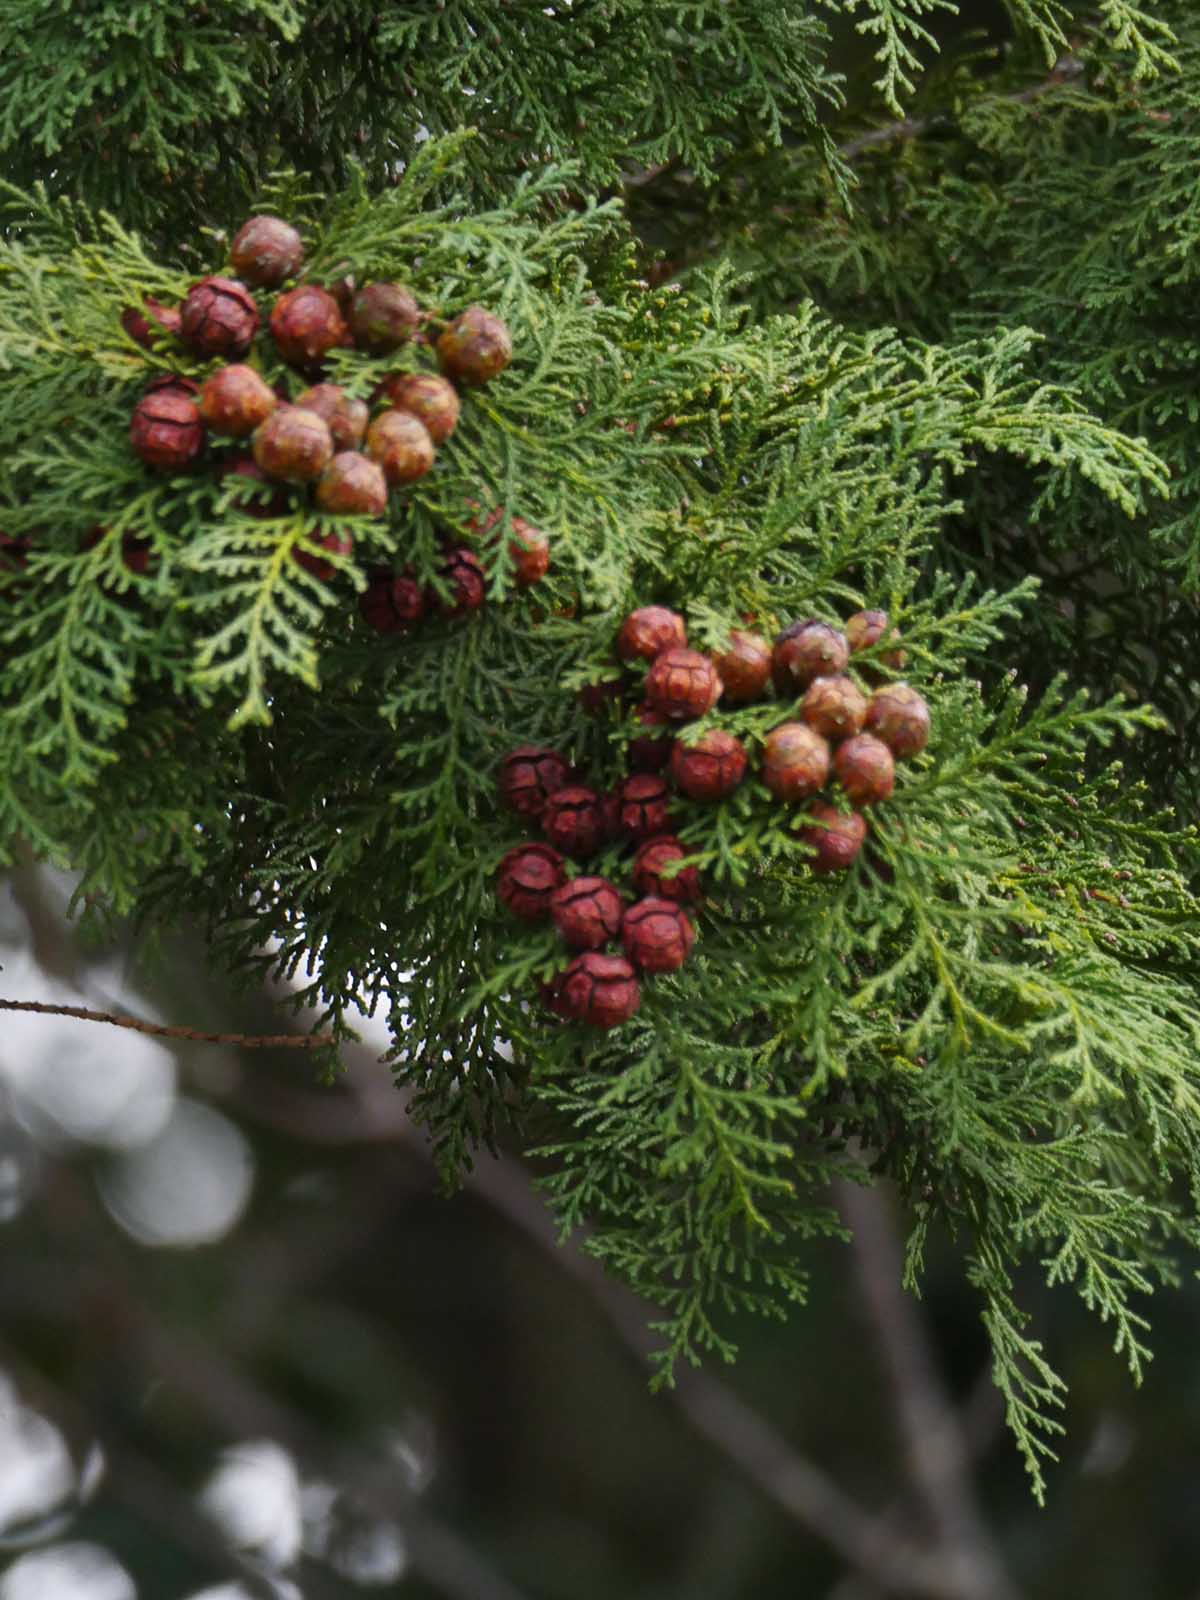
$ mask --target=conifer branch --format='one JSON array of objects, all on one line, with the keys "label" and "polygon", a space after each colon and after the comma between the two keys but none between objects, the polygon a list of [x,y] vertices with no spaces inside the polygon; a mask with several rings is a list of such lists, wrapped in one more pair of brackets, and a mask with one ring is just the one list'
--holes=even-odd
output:
[{"label": "conifer branch", "polygon": [[35,1001],[22,1001],[0,997],[0,1010],[16,1011],[59,1016],[111,1025],[153,1036],[250,1048],[289,1048],[314,1049],[330,1047],[336,1042],[331,1032],[305,1034],[246,1035],[238,1032],[209,1032],[181,1025],[157,1024],[130,1017],[83,1007]]},{"label": "conifer branch", "polygon": [[[668,290],[649,288],[618,208],[585,200],[595,165],[490,170],[498,140],[432,137],[382,189],[365,168],[327,199],[291,173],[271,179],[270,204],[302,226],[312,278],[404,279],[429,307],[494,306],[514,333],[513,365],[486,395],[470,395],[434,471],[364,526],[327,583],[290,559],[328,526],[297,487],[280,517],[254,518],[210,477],[149,476],[129,450],[129,413],[147,379],[169,361],[199,380],[207,369],[183,349],[138,351],[120,327],[124,308],[187,292],[169,217],[158,218],[161,252],[97,209],[8,189],[0,254],[0,550],[0,835],[77,869],[85,901],[174,923],[191,913],[220,962],[242,974],[294,974],[329,1027],[364,1004],[388,1020],[395,1068],[450,1180],[507,1126],[541,1149],[557,1219],[643,1299],[660,1306],[660,1384],[712,1353],[729,1356],[739,1313],[781,1314],[808,1293],[809,1242],[845,1232],[828,1194],[856,1139],[879,1152],[921,1229],[944,1218],[966,1238],[1010,1422],[1036,1483],[1061,1386],[1010,1292],[1017,1261],[1031,1256],[1110,1324],[1136,1372],[1145,1354],[1135,1300],[1200,1228],[1179,1199],[1200,1167],[1200,1025],[1189,980],[1200,956],[1194,843],[1102,754],[1115,743],[1150,770],[1158,721],[1103,694],[1087,703],[1052,684],[1072,630],[1026,575],[1087,549],[1102,526],[1144,608],[1140,630],[1084,629],[1092,660],[1137,683],[1164,656],[1162,556],[1196,562],[1186,498],[1159,512],[1169,477],[1153,441],[1087,409],[1071,367],[1026,329],[1076,305],[1100,323],[1087,394],[1106,407],[1137,351],[1105,337],[1146,286],[1125,276],[1163,236],[1182,248],[1196,231],[1169,187],[1095,239],[1083,210],[1045,205],[1002,124],[1034,142],[1096,93],[1094,78],[1030,116],[964,76],[960,132],[863,167],[862,205],[853,217],[829,203],[830,170],[782,132],[807,124],[809,37],[772,56],[772,23],[797,8],[764,3],[712,12],[712,66],[738,89],[693,156],[697,80],[671,77],[664,116],[620,161],[721,170],[728,133],[756,208],[737,255]],[[740,615],[771,634],[790,619],[885,607],[904,635],[908,672],[930,705],[934,735],[871,818],[868,847],[851,871],[818,881],[789,815],[749,781],[716,807],[682,806],[678,832],[705,878],[696,953],[684,970],[647,985],[636,1020],[600,1037],[546,1016],[536,990],[562,963],[554,934],[510,919],[492,891],[494,867],[522,832],[496,805],[496,760],[519,743],[551,743],[606,791],[627,773],[628,719],[587,719],[572,691],[605,676],[620,615],[652,598],[681,610],[696,648],[721,649]],[[489,591],[482,611],[382,637],[354,602],[376,561],[404,566],[435,593],[446,537],[468,541],[471,500],[530,518],[555,550],[539,596],[517,593],[502,542],[479,552]],[[1011,216],[1030,231],[1062,229],[1031,317],[987,316],[954,263],[984,252],[987,289],[1024,269],[1022,249],[989,248]],[[443,113],[491,62],[529,113],[530,150],[555,149],[532,48],[517,65],[467,33],[438,52],[454,69]],[[914,0],[877,0],[895,84],[909,72]],[[1194,190],[1189,129],[1149,104],[1134,137],[1181,139],[1169,180]],[[373,393],[384,364],[347,345],[329,356],[329,378]],[[752,765],[781,708],[776,699],[728,713]],[[852,280],[865,302],[821,313],[801,280],[815,251],[832,299]],[[778,274],[764,269],[781,162],[797,181],[783,223]],[[561,46],[565,26],[531,5],[516,31]],[[1095,173],[1087,194],[1135,190],[1136,144],[1124,169]],[[733,137],[752,101],[778,161]],[[264,374],[294,396],[298,377],[263,333]],[[747,315],[743,261],[760,287],[787,316]],[[1192,388],[1193,346],[1173,337],[1169,357]],[[404,52],[426,41],[416,12],[393,37]],[[437,92],[415,86],[426,127],[439,126]],[[623,876],[629,863],[611,841],[594,866]],[[1020,204],[985,207],[1012,169]],[[1079,183],[1050,131],[1056,183]],[[768,1478],[775,1441],[746,1446]],[[911,304],[931,326],[890,331]],[[773,89],[795,67],[787,119]],[[921,188],[949,145],[947,182]],[[731,75],[728,18],[746,44]],[[147,542],[145,563],[127,563],[126,536]],[[873,203],[889,230],[864,244]]]}]

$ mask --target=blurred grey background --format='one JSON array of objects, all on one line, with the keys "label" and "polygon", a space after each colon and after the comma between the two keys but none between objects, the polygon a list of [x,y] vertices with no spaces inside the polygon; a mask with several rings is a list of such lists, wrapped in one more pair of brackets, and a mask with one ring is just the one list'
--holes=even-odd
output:
[{"label": "blurred grey background", "polygon": [[[463,1193],[443,1195],[370,1031],[334,1087],[318,1083],[309,1053],[174,1041],[62,1017],[0,1011],[0,1600],[365,1600],[372,1595],[455,1600],[873,1600],[877,1595],[1182,1600],[1200,1595],[1200,1373],[1193,1263],[1183,1263],[1187,1287],[1155,1307],[1157,1360],[1141,1393],[1073,1300],[1026,1280],[1022,1296],[1050,1356],[1071,1381],[1066,1435],[1045,1511],[1032,1502],[988,1379],[983,1334],[950,1240],[939,1243],[921,1302],[898,1291],[899,1220],[885,1191],[841,1196],[856,1243],[813,1247],[813,1301],[784,1322],[739,1326],[741,1358],[651,1395],[645,1358],[651,1315],[554,1234],[526,1169],[484,1154]],[[0,994],[218,1030],[277,1033],[287,1027],[265,998],[238,1003],[200,964],[188,938],[139,967],[127,941],[85,950],[65,918],[70,881],[27,866],[0,889]]]}]

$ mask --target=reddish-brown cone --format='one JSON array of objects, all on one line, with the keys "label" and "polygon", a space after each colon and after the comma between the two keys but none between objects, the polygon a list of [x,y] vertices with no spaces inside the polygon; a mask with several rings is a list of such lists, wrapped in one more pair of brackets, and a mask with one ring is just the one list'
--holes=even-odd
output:
[{"label": "reddish-brown cone", "polygon": [[658,774],[638,773],[625,780],[619,787],[619,822],[622,832],[635,839],[641,840],[663,832],[667,828],[670,793],[665,779]]},{"label": "reddish-brown cone", "polygon": [[[328,582],[334,578],[338,570],[334,564],[311,552],[296,548],[291,552],[297,564],[321,581]],[[342,530],[333,530],[319,538],[310,538],[309,542],[333,554],[348,558],[353,552],[353,540],[350,534]]]},{"label": "reddish-brown cone", "polygon": [[739,705],[751,702],[763,695],[771,680],[772,650],[767,640],[758,635],[736,630],[730,633],[729,649],[713,658],[724,687],[724,699],[728,705]]},{"label": "reddish-brown cone", "polygon": [[694,930],[688,916],[674,900],[649,896],[637,902],[626,914],[622,930],[622,941],[627,958],[644,972],[658,973],[678,970],[687,958],[694,941]]},{"label": "reddish-brown cone", "polygon": [[550,846],[538,842],[517,847],[507,852],[500,862],[496,880],[496,896],[510,912],[525,921],[541,920],[550,914],[553,895],[565,881],[563,857]]},{"label": "reddish-brown cone", "polygon": [[553,846],[573,858],[582,859],[594,854],[604,841],[606,833],[606,818],[602,799],[594,790],[580,785],[567,785],[556,790],[548,796],[541,814],[541,826],[546,837]]},{"label": "reddish-brown cone", "polygon": [[151,541],[131,534],[125,534],[122,540],[122,562],[128,570],[139,575],[144,575],[156,565],[152,553]]},{"label": "reddish-brown cone", "polygon": [[[138,575],[145,575],[155,564],[150,540],[126,532],[122,537],[121,546],[122,561],[126,569]],[[108,532],[106,525],[95,525],[86,532],[81,541],[81,548],[85,550],[94,548]]]},{"label": "reddish-brown cone", "polygon": [[407,412],[422,422],[435,444],[441,444],[453,433],[460,416],[460,402],[457,392],[449,381],[440,375],[396,373],[384,380],[381,390],[395,409]]},{"label": "reddish-brown cone", "polygon": [[523,745],[509,752],[500,763],[497,779],[497,791],[501,803],[519,815],[532,819],[540,817],[550,796],[568,784],[569,766],[562,756],[549,748]]},{"label": "reddish-brown cone", "polygon": [[420,312],[417,302],[408,290],[395,283],[372,283],[360,289],[354,297],[349,322],[357,344],[372,354],[384,354],[395,350],[410,339],[420,324]]},{"label": "reddish-brown cone", "polygon": [[180,333],[184,342],[200,356],[239,359],[248,351],[259,326],[259,312],[254,299],[244,284],[234,279],[214,276],[202,280],[190,289],[182,305]]},{"label": "reddish-brown cone", "polygon": [[270,328],[281,357],[288,364],[301,369],[317,366],[329,352],[343,343],[349,332],[336,300],[331,294],[314,284],[300,286],[280,296],[273,307],[270,318]]},{"label": "reddish-brown cone", "polygon": [[[898,642],[900,638],[899,629],[889,627],[889,615],[883,610],[864,610],[854,614],[847,620],[845,629],[850,651],[856,652],[870,647],[886,637],[889,643]],[[883,654],[880,658],[884,664],[897,671],[902,670],[907,659],[906,652],[901,649],[895,649]]]},{"label": "reddish-brown cone", "polygon": [[581,707],[589,716],[601,717],[622,700],[623,684],[619,679],[607,679],[598,682],[585,685],[578,690],[578,697]]},{"label": "reddish-brown cone", "polygon": [[930,731],[930,710],[923,697],[907,683],[895,683],[877,690],[866,709],[865,730],[887,745],[896,759],[905,759],[919,753],[927,744]]},{"label": "reddish-brown cone", "polygon": [[254,460],[269,476],[286,481],[313,482],[319,478],[332,459],[333,445],[328,425],[316,413],[292,406],[281,406],[259,427],[253,437]]},{"label": "reddish-brown cone", "polygon": [[246,438],[278,407],[279,401],[273,390],[252,367],[244,364],[235,364],[221,368],[205,381],[201,389],[198,403],[201,416],[211,431],[225,437]]},{"label": "reddish-brown cone", "polygon": [[828,802],[817,802],[810,809],[808,823],[797,830],[800,838],[817,852],[810,862],[812,872],[820,874],[846,870],[858,856],[867,835],[867,821],[858,811],[842,812]]},{"label": "reddish-brown cone", "polygon": [[200,383],[177,373],[162,373],[148,381],[143,394],[148,395],[152,394],[175,393],[197,402],[200,391]]},{"label": "reddish-brown cone", "polygon": [[867,700],[850,678],[845,676],[815,678],[806,691],[800,710],[800,715],[806,723],[825,738],[834,742],[856,735],[862,730],[867,710]]},{"label": "reddish-brown cone", "polygon": [[493,379],[507,367],[512,357],[512,339],[508,328],[499,317],[478,306],[471,306],[447,325],[437,342],[437,355],[442,372],[448,377],[469,385],[480,386]]},{"label": "reddish-brown cone", "polygon": [[870,647],[881,639],[888,630],[889,620],[887,611],[873,609],[867,609],[855,613],[846,620],[845,632],[850,650],[854,652]]},{"label": "reddish-brown cone", "polygon": [[252,457],[242,457],[235,460],[225,460],[217,471],[221,479],[231,476],[247,481],[247,485],[252,484],[270,488],[270,493],[250,491],[236,494],[233,502],[247,515],[262,519],[282,516],[291,509],[291,500],[287,491],[265,473]]},{"label": "reddish-brown cone", "polygon": [[722,693],[722,684],[715,667],[708,657],[687,649],[671,648],[656,657],[646,677],[645,686],[646,699],[651,707],[674,721],[701,717],[715,706]]},{"label": "reddish-brown cone", "polygon": [[789,802],[808,798],[820,790],[828,779],[830,767],[830,748],[827,741],[805,723],[791,722],[780,725],[769,733],[764,743],[762,777],[764,783],[776,798]]},{"label": "reddish-brown cone", "polygon": [[510,520],[510,532],[506,547],[513,564],[515,578],[520,587],[529,587],[545,577],[550,565],[550,545],[546,536],[522,518],[513,515]]},{"label": "reddish-brown cone", "polygon": [[357,451],[347,450],[335,454],[317,482],[315,500],[320,509],[331,514],[359,514],[374,517],[381,516],[386,510],[388,493],[386,480],[380,466]]},{"label": "reddish-brown cone", "polygon": [[743,744],[725,729],[712,728],[707,730],[693,743],[676,742],[671,757],[671,775],[678,789],[689,798],[700,801],[715,802],[728,796],[740,785],[746,773],[747,757]]},{"label": "reddish-brown cone", "polygon": [[336,302],[344,319],[348,321],[357,287],[356,280],[353,274],[346,274],[339,278],[327,281],[323,286]]},{"label": "reddish-brown cone", "polygon": [[13,536],[0,532],[0,573],[24,572],[28,564],[28,553],[33,543],[27,536]]},{"label": "reddish-brown cone", "polygon": [[181,327],[181,314],[178,309],[165,307],[148,294],[144,299],[144,310],[130,306],[124,310],[120,319],[122,328],[137,343],[145,349],[152,349],[156,340],[178,335]]},{"label": "reddish-brown cone", "polygon": [[577,956],[550,987],[547,1001],[559,1015],[603,1028],[610,1028],[628,1020],[637,1012],[640,1001],[640,990],[633,969],[624,958],[588,951]]},{"label": "reddish-brown cone", "polygon": [[409,413],[393,409],[383,412],[371,422],[366,435],[366,452],[380,464],[390,485],[403,485],[423,477],[433,466],[436,454],[433,442],[423,424]]},{"label": "reddish-brown cone", "polygon": [[387,634],[403,630],[422,620],[426,611],[425,591],[410,573],[396,575],[388,569],[377,569],[371,574],[367,587],[358,597],[359,610],[365,622],[377,631]]},{"label": "reddish-brown cone", "polygon": [[684,619],[676,613],[663,606],[649,606],[637,609],[627,616],[619,631],[616,643],[617,653],[623,661],[630,662],[639,659],[651,662],[666,649],[686,647],[687,641]]},{"label": "reddish-brown cone", "polygon": [[881,740],[869,734],[861,734],[840,745],[835,752],[833,762],[835,775],[847,797],[854,806],[868,806],[886,800],[894,790],[894,764],[892,752]]},{"label": "reddish-brown cone", "polygon": [[456,619],[481,608],[486,601],[486,576],[478,559],[470,550],[460,548],[447,551],[440,568],[441,574],[450,591],[450,599],[445,599],[435,591],[431,591],[437,611],[445,619]]},{"label": "reddish-brown cone", "polygon": [[[514,574],[519,585],[526,588],[541,580],[548,570],[550,562],[550,546],[547,537],[520,516],[510,515],[507,550],[514,567]],[[496,542],[500,536],[500,527],[504,520],[504,512],[497,508],[481,519],[477,516],[471,518],[466,525],[477,536]],[[476,502],[467,502],[475,508]]]},{"label": "reddish-brown cone", "polygon": [[198,407],[184,390],[171,386],[158,386],[145,393],[135,406],[130,425],[130,443],[135,453],[147,466],[160,471],[181,470],[192,464],[202,452],[205,440],[205,429]]},{"label": "reddish-brown cone", "polygon": [[667,729],[669,721],[662,713],[643,703],[633,711],[633,721],[641,728],[660,728],[665,731],[658,734],[640,734],[629,742],[627,749],[628,760],[633,770],[643,772],[657,772],[665,768],[670,759],[674,741]]},{"label": "reddish-brown cone", "polygon": [[615,842],[623,837],[621,822],[621,802],[620,783],[612,789],[601,795],[601,799],[604,823],[604,842]]},{"label": "reddish-brown cone", "polygon": [[299,269],[304,257],[303,243],[297,230],[280,218],[264,214],[252,217],[237,231],[230,248],[230,258],[233,268],[245,282],[256,287],[276,288]]},{"label": "reddish-brown cone", "polygon": [[598,949],[619,935],[624,907],[620,894],[608,881],[600,877],[583,876],[562,884],[553,893],[550,906],[552,919],[560,936],[569,947],[576,950]]},{"label": "reddish-brown cone", "polygon": [[300,408],[313,411],[324,419],[330,430],[335,450],[340,451],[357,449],[362,444],[369,422],[369,409],[365,402],[350,398],[340,386],[332,383],[321,383],[305,390],[297,397],[295,404]]},{"label": "reddish-brown cone", "polygon": [[834,676],[844,673],[849,659],[849,648],[845,635],[829,624],[817,619],[808,619],[791,623],[777,636],[772,654],[772,674],[777,692],[782,695],[798,695],[818,676]]},{"label": "reddish-brown cone", "polygon": [[647,840],[639,846],[632,863],[632,881],[637,894],[680,902],[693,902],[701,895],[699,877],[695,866],[687,866],[672,874],[664,870],[672,863],[684,860],[689,853],[679,840],[668,834]]}]

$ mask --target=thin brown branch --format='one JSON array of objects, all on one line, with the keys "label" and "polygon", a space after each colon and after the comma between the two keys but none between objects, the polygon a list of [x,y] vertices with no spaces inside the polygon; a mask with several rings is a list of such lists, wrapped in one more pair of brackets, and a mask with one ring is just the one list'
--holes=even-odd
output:
[{"label": "thin brown branch", "polygon": [[[939,1600],[964,1600],[939,1551],[917,1546],[906,1533],[864,1510],[817,1465],[799,1453],[788,1440],[726,1384],[702,1369],[681,1372],[666,1395],[694,1429],[782,1512],[835,1551],[852,1570],[867,1577],[883,1594],[924,1594]],[[655,1309],[621,1286],[579,1248],[560,1244],[552,1219],[526,1176],[509,1162],[480,1161],[466,1187],[487,1200],[584,1287],[627,1349],[644,1365],[656,1346],[648,1325]]]},{"label": "thin brown branch", "polygon": [[334,1045],[333,1033],[252,1035],[235,1032],[210,1032],[181,1025],[157,1024],[127,1016],[76,1006],[36,1001],[24,1001],[0,997],[0,1010],[6,1010],[67,1017],[72,1019],[102,1023],[154,1036],[250,1048],[292,1048],[313,1049]]}]

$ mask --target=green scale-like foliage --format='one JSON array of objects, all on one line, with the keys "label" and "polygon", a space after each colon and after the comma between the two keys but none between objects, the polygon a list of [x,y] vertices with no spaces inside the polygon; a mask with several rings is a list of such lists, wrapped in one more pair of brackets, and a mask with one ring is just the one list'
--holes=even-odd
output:
[{"label": "green scale-like foliage", "polygon": [[[0,154],[12,179],[81,192],[156,230],[237,206],[279,158],[337,185],[360,159],[377,187],[393,178],[427,135],[452,132],[468,121],[487,135],[467,156],[463,177],[480,198],[501,194],[514,174],[549,157],[572,156],[589,186],[615,183],[623,165],[679,160],[702,173],[747,140],[780,140],[785,129],[819,138],[818,114],[838,93],[823,59],[828,35],[817,9],[783,0],[755,0],[737,5],[691,0],[656,8],[626,0],[579,0],[554,9],[533,0],[365,4],[360,0],[217,0],[201,9],[182,0],[88,4],[86,21],[68,0],[7,0],[0,7]],[[54,64],[53,92],[47,93],[47,61]]]},{"label": "green scale-like foliage", "polygon": [[[464,179],[477,201],[493,203],[517,173],[548,160],[571,158],[588,188],[618,184],[624,174],[668,164],[707,182],[751,153],[801,142],[841,172],[823,121],[841,100],[840,79],[831,67],[830,22],[844,18],[871,53],[871,95],[897,113],[937,48],[934,28],[957,10],[948,0],[675,0],[652,6],[641,0],[437,0],[207,0],[0,0],[0,169],[11,181],[89,197],[160,239],[238,208],[280,161],[307,170],[331,188],[345,182],[357,158],[376,186],[392,181],[425,137],[474,125],[487,135],[467,156]],[[1053,0],[1004,0],[1014,28],[1047,63],[1066,44],[1075,8]],[[1166,29],[1129,0],[1104,0],[1102,26],[1150,71],[1165,53]]]},{"label": "green scale-like foliage", "polygon": [[[1196,389],[1200,334],[1192,303],[1200,256],[1194,177],[1194,126],[1200,110],[1200,22],[1194,7],[1172,3],[1154,9],[1174,35],[1171,63],[1147,77],[1144,58],[1085,33],[1049,76],[1038,58],[1017,50],[1002,64],[993,51],[958,59],[923,84],[909,123],[878,139],[848,121],[837,133],[858,180],[850,213],[819,166],[792,150],[762,164],[737,195],[712,196],[692,215],[693,237],[727,237],[763,312],[813,294],[831,313],[859,327],[895,326],[906,334],[949,341],[977,337],[998,326],[1030,326],[1042,337],[1035,368],[1052,381],[1068,385],[1109,423],[1146,440],[1169,469],[1169,492],[1146,494],[1133,521],[1099,495],[1070,492],[1029,518],[1029,475],[1006,464],[980,472],[964,490],[967,513],[939,552],[939,559],[1001,586],[1034,571],[1044,580],[1018,664],[1036,685],[1064,664],[1096,687],[1149,696],[1169,720],[1169,736],[1127,753],[1160,793],[1193,810],[1200,762],[1197,684],[1200,475]],[[763,202],[784,187],[790,203],[777,213]]]},{"label": "green scale-like foliage", "polygon": [[[206,371],[169,345],[146,354],[120,332],[120,311],[146,293],[176,298],[190,279],[109,218],[11,191],[0,261],[0,422],[7,436],[0,527],[32,542],[27,569],[0,575],[0,836],[76,866],[91,904],[201,922],[216,956],[244,978],[279,972],[341,1032],[364,1003],[390,1020],[396,1068],[450,1175],[504,1128],[537,1152],[563,1225],[588,1224],[588,1247],[662,1307],[663,1365],[731,1348],[731,1316],[804,1298],[807,1242],[837,1229],[826,1185],[868,1159],[896,1177],[915,1210],[913,1273],[927,1225],[946,1222],[964,1237],[1013,1425],[1035,1475],[1058,1385],[1016,1308],[1013,1268],[1032,1256],[1106,1318],[1137,1371],[1146,1345],[1136,1296],[1171,1271],[1171,1243],[1194,1240],[1200,1055],[1190,977],[1200,925],[1188,882],[1195,842],[1158,816],[1102,749],[1155,726],[1154,714],[1053,686],[1034,701],[1005,667],[1033,600],[1028,582],[1004,592],[933,571],[973,481],[1002,457],[1048,505],[1086,492],[1132,512],[1162,481],[1152,454],[1029,374],[1030,337],[1004,333],[949,347],[842,329],[811,308],[751,325],[719,270],[683,291],[646,285],[616,208],[562,204],[577,174],[546,171],[485,212],[448,198],[461,142],[434,142],[382,198],[357,185],[321,205],[289,179],[272,198],[310,237],[310,273],[402,278],[440,316],[478,300],[510,321],[517,355],[504,377],[464,396],[464,418],[433,469],[379,520],[318,518],[298,491],[287,514],[259,521],[238,510],[210,471],[158,478],[140,468],[126,440],[130,408],[155,370]],[[790,618],[885,606],[904,632],[908,674],[933,706],[934,736],[872,818],[869,853],[843,878],[814,878],[791,812],[752,779],[719,806],[680,805],[679,830],[703,876],[696,951],[681,972],[647,981],[638,1017],[607,1036],[555,1020],[537,998],[564,959],[549,932],[507,918],[490,887],[498,858],[525,834],[494,800],[496,761],[519,742],[552,742],[607,787],[624,772],[629,720],[587,717],[575,689],[612,675],[612,638],[627,609],[655,600],[684,611],[694,645],[718,649],[746,614],[768,633]],[[482,545],[490,603],[477,615],[382,639],[358,618],[353,596],[377,559],[406,560],[433,583],[442,538],[467,539],[470,500],[528,517],[552,539],[551,576],[528,594],[515,590],[503,542]],[[292,550],[341,527],[356,543],[328,584],[295,566]],[[763,736],[793,708],[775,699],[712,718],[743,735],[756,768]],[[330,370],[364,396],[391,364],[345,351]],[[149,539],[156,566],[139,576],[120,560],[124,534]],[[614,844],[594,866],[627,884],[628,860]]]}]

